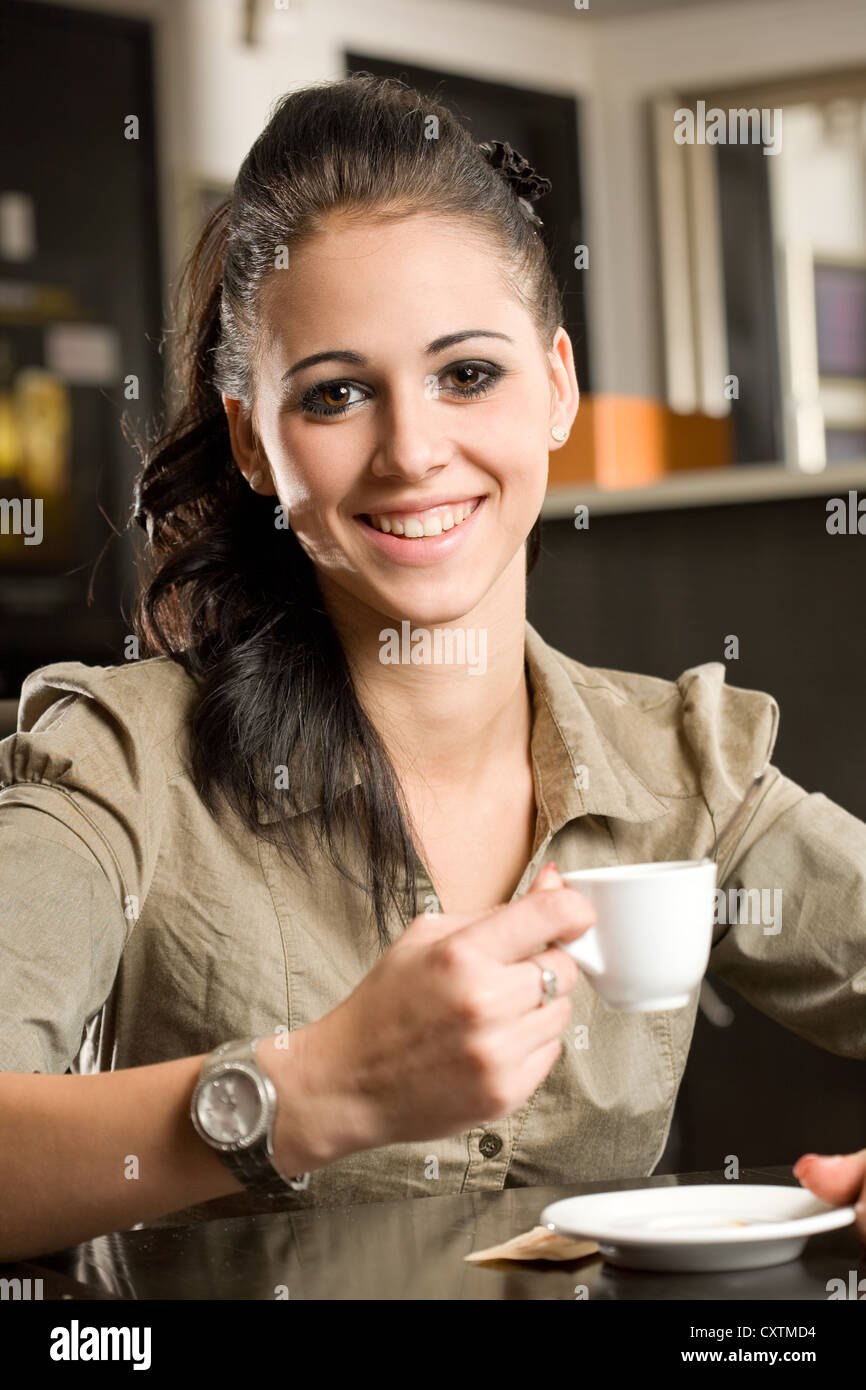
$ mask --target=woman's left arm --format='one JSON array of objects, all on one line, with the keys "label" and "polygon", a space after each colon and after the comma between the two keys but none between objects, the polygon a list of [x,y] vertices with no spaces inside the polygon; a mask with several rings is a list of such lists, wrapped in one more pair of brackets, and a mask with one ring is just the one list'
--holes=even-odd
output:
[{"label": "woman's left arm", "polygon": [[[720,924],[708,967],[757,1008],[808,1041],[838,1055],[866,1060],[866,824],[820,793],[809,794],[774,769],[772,787],[754,824],[733,857],[733,868],[726,868],[717,910]],[[836,1205],[859,1203],[857,1233],[866,1245],[866,1148],[846,1156],[802,1155],[795,1167],[795,1176],[817,1196]]]}]

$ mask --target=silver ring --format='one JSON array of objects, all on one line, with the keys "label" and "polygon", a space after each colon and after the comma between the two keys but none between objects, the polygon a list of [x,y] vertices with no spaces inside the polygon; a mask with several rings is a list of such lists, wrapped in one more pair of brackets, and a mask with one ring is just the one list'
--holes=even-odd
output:
[{"label": "silver ring", "polygon": [[538,1007],[545,1006],[557,997],[558,989],[558,980],[554,971],[541,966],[539,962],[535,961],[542,973],[543,995]]}]

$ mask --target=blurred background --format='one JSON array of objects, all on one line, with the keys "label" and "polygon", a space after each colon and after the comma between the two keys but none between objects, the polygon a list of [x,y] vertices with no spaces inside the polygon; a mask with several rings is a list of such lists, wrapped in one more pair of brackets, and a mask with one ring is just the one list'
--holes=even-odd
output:
[{"label": "blurred background", "polygon": [[[230,191],[239,164],[285,90],[359,69],[402,77],[455,108],[479,139],[509,140],[555,187],[538,208],[563,293],[583,397],[569,445],[552,455],[542,554],[529,586],[529,618],[549,642],[588,664],[673,678],[700,661],[725,661],[729,684],[770,691],[782,707],[775,763],[810,791],[821,791],[866,820],[866,747],[862,720],[866,656],[866,18],[861,0],[397,0],[100,0],[86,5],[5,0],[0,26],[0,737],[14,730],[21,679],[37,666],[63,659],[110,665],[125,659],[137,553],[126,527],[138,457],[119,426],[122,413],[143,430],[162,420],[171,347],[169,300],[181,261],[209,208]],[[745,1164],[787,1163],[806,1149],[847,1152],[866,1143],[866,1077],[862,1061],[828,1055],[757,1013],[709,974],[662,1172],[718,1168],[732,1152]],[[844,512],[844,525],[830,525],[828,507]]]}]

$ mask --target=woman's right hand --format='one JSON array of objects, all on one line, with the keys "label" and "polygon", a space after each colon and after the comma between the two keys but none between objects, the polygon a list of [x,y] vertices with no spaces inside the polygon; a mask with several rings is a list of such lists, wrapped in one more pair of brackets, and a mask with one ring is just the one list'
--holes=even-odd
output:
[{"label": "woman's right hand", "polygon": [[[328,1111],[333,1129],[325,1149],[333,1157],[361,1149],[452,1135],[515,1111],[544,1080],[563,1048],[561,1036],[570,1021],[570,993],[579,978],[578,964],[551,941],[573,941],[591,926],[596,917],[591,903],[564,884],[553,866],[544,866],[525,895],[513,903],[482,912],[417,916],[354,990],[337,1008],[296,1035],[308,1095],[330,1096]],[[558,997],[544,1006],[540,966],[556,972]]]}]

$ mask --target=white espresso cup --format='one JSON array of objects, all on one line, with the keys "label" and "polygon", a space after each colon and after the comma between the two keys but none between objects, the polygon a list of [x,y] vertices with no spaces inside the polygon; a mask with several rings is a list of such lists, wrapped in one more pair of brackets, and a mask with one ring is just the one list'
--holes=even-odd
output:
[{"label": "white espresso cup", "polygon": [[596,991],[611,1010],[630,1012],[679,1009],[687,1004],[692,990],[702,979],[709,961],[715,912],[716,861],[704,859],[611,866],[561,873],[564,883],[582,893],[595,907],[596,921],[578,940],[556,943],[578,961]]}]

